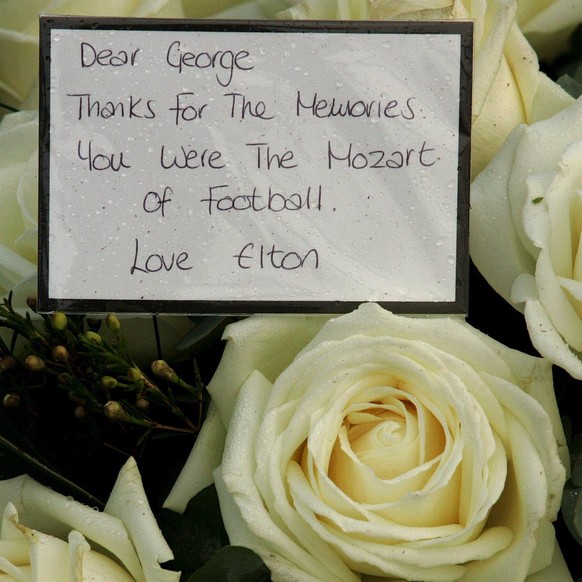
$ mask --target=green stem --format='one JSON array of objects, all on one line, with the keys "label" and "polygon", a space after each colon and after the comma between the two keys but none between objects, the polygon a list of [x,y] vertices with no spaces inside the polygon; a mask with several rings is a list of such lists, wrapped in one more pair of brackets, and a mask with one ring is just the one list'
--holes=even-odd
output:
[{"label": "green stem", "polygon": [[45,475],[53,481],[58,483],[69,493],[78,498],[83,498],[87,504],[97,507],[102,510],[106,504],[81,487],[42,463],[15,445],[10,441],[0,435],[0,445],[17,456],[40,473]]},{"label": "green stem", "polygon": [[11,112],[19,112],[19,109],[15,108],[4,103],[0,102],[0,107],[5,109]]}]

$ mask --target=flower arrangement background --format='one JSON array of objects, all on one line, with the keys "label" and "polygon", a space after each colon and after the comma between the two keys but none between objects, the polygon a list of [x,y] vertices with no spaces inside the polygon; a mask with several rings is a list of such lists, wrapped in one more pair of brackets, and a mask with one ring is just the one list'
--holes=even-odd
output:
[{"label": "flower arrangement background", "polygon": [[[192,0],[65,1],[1,0],[0,9],[0,287],[0,393],[0,509],[4,514],[0,536],[0,571],[15,579],[30,572],[34,580],[58,579],[76,567],[79,581],[109,574],[120,580],[308,580],[395,579],[418,580],[582,580],[579,552],[582,541],[582,414],[580,410],[582,285],[579,263],[582,114],[578,97],[582,92],[582,8],[565,0],[308,0],[199,2]],[[467,320],[407,320],[368,305],[330,323],[326,318],[144,318],[35,316],[33,297],[36,272],[38,13],[195,18],[443,19],[468,17],[476,22],[473,121],[470,306]],[[439,436],[437,448],[399,469],[404,475],[426,472],[439,486],[431,489],[422,479],[396,491],[380,485],[349,456],[360,453],[350,432],[371,417],[387,420],[394,433],[365,432],[382,446],[362,444],[375,471],[411,456],[406,441],[392,446],[412,426]],[[365,383],[386,370],[399,370],[381,386],[399,385],[399,394]],[[328,476],[319,473],[328,462],[333,481],[354,503],[330,494]],[[444,529],[457,508],[463,507],[463,531]],[[477,471],[459,495],[457,469]],[[339,392],[321,388],[336,382],[343,365],[349,380]],[[484,451],[465,446],[462,464],[457,448],[462,440],[487,443]],[[567,568],[558,558],[547,568],[554,552],[552,521]],[[106,543],[102,532],[116,530],[121,552]],[[482,432],[456,432],[450,427],[476,424]],[[378,496],[396,502],[378,513]],[[362,515],[378,529],[360,531]],[[84,528],[75,517],[80,511],[92,525]],[[408,390],[408,386],[425,383],[431,390]],[[309,476],[309,490],[295,468]],[[406,506],[407,493],[418,504]]]}]

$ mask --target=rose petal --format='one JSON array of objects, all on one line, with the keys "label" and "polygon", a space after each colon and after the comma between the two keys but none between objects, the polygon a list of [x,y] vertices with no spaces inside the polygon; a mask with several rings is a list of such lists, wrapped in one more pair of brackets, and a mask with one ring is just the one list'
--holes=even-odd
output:
[{"label": "rose petal", "polygon": [[29,560],[28,549],[27,544],[19,540],[4,540],[0,539],[0,554],[3,558],[7,558],[11,563],[18,566],[27,564]]},{"label": "rose petal", "polygon": [[[328,318],[303,316],[278,317],[265,315],[247,319],[225,329],[223,339],[228,340],[224,355],[212,379],[207,388],[213,399],[224,425],[228,427],[237,395],[241,385],[254,369],[259,369],[269,380],[274,380],[283,369],[288,366],[296,354],[317,332]],[[221,364],[228,360],[228,365]]]},{"label": "rose petal", "polygon": [[[15,31],[0,28],[0,66],[0,96],[7,104],[16,107],[26,98],[34,79],[38,76],[38,66],[33,64],[38,60],[38,39],[32,35]],[[2,7],[7,14],[9,10],[5,2]],[[0,21],[5,22],[4,13],[0,13]],[[28,67],[24,64],[29,62],[32,66]]]},{"label": "rose petal", "polygon": [[550,118],[558,112],[564,110],[574,102],[572,97],[563,89],[546,75],[540,72],[538,76],[538,86],[531,108],[529,119],[529,124]]},{"label": "rose petal", "polygon": [[539,2],[535,0],[519,0],[518,5],[518,20],[521,28],[532,44],[541,58],[550,62],[561,51],[567,48],[570,34],[582,19],[582,7],[579,3],[568,0],[553,0],[549,2]]},{"label": "rose petal", "polygon": [[213,483],[213,470],[220,465],[226,436],[226,431],[214,405],[214,401],[211,401],[204,423],[196,439],[195,444],[187,460],[163,505],[164,507],[180,513],[184,512],[189,500],[200,491]]},{"label": "rose petal", "polygon": [[69,575],[69,549],[68,544],[60,539],[27,528],[23,528],[23,533],[30,545],[31,578],[32,582],[60,582],[67,579]]},{"label": "rose petal", "polygon": [[[65,540],[72,528],[79,531],[86,537],[118,557],[137,581],[144,580],[139,560],[123,523],[115,517],[100,512],[66,497],[43,486],[26,475],[2,482],[0,489],[0,508],[13,503],[21,521],[30,528]],[[6,524],[3,524],[2,534],[5,538]]]},{"label": "rose petal", "polygon": [[534,346],[538,351],[555,364],[562,367],[570,373],[575,379],[582,379],[582,360],[576,356],[564,339],[558,332],[549,317],[545,308],[539,300],[528,300],[525,306],[524,313],[529,335]]},{"label": "rose petal", "polygon": [[582,351],[582,322],[571,302],[564,292],[559,280],[556,276],[547,250],[543,249],[538,257],[535,274],[536,285],[540,300],[555,328],[569,345],[575,350]]},{"label": "rose petal", "polygon": [[[32,206],[36,206],[37,194],[37,157],[36,148],[38,128],[37,114],[33,112],[22,112],[6,115],[0,124],[1,139],[0,144],[0,204],[2,204],[4,218],[2,231],[0,231],[0,243],[13,251],[17,250],[15,242],[23,233],[26,229],[35,228],[36,220],[36,211]],[[26,254],[26,258],[31,261],[36,260],[36,253],[33,249]],[[23,217],[23,206],[26,211]]]},{"label": "rose petal", "polygon": [[69,569],[71,582],[134,582],[134,578],[131,577],[125,569],[105,555],[91,550],[90,546],[82,535],[76,531],[71,531],[68,537],[69,547]]},{"label": "rose petal", "polygon": [[[570,143],[579,139],[582,129],[582,101],[577,100],[565,110],[557,113],[549,119],[538,122],[524,129],[523,133],[516,148],[513,168],[511,170],[508,188],[511,193],[511,200],[514,224],[518,225],[521,220],[521,213],[527,199],[526,180],[530,174],[535,173],[556,172],[556,161],[560,159],[564,148]],[[532,165],[532,160],[536,160],[535,169]],[[527,245],[527,238],[521,241]]]},{"label": "rose petal", "polygon": [[[0,580],[3,582],[31,582],[31,568],[29,565],[17,567],[13,565],[5,559],[0,558]],[[4,572],[8,576],[3,576]]]},{"label": "rose petal", "polygon": [[[537,546],[536,532],[540,524],[547,521],[547,508],[548,492],[545,481],[546,475],[539,456],[539,450],[533,446],[530,435],[525,433],[521,424],[512,418],[508,418],[512,463],[514,470],[508,476],[503,495],[488,522],[494,524],[498,522],[507,524],[514,533],[513,541],[506,550],[491,557],[487,562],[477,561],[469,565],[470,579],[480,582],[502,579],[508,571],[512,571],[512,577],[517,580],[523,579],[527,576],[532,559]],[[520,504],[515,503],[517,492],[519,491]]]},{"label": "rose petal", "polygon": [[[368,4],[367,0],[338,0],[331,2],[327,0],[313,0],[303,1],[284,0],[278,3],[268,2],[264,0],[260,2],[268,16],[283,19],[292,19],[296,20],[309,19],[325,19],[354,20],[369,19]],[[287,10],[283,10],[284,5],[288,6]]]},{"label": "rose petal", "polygon": [[37,265],[29,261],[0,243],[0,295],[6,295],[10,289],[22,280],[30,277],[36,274],[37,270]]},{"label": "rose petal", "polygon": [[550,565],[544,569],[530,575],[526,578],[526,582],[572,582],[572,577],[566,564],[565,560],[558,544],[554,543],[554,551]]},{"label": "rose petal", "polygon": [[475,541],[460,546],[428,548],[428,547],[416,548],[412,545],[386,543],[382,538],[372,541],[372,536],[354,536],[349,534],[349,529],[328,524],[327,519],[330,515],[330,509],[316,497],[305,479],[304,474],[297,465],[289,464],[288,477],[296,509],[314,531],[335,548],[352,568],[360,572],[372,575],[381,576],[389,572],[394,576],[411,580],[427,578],[425,568],[430,568],[430,580],[450,580],[458,578],[464,571],[463,562],[487,555],[493,555],[508,546],[512,536],[511,531],[504,527],[494,528],[483,534]]},{"label": "rose petal", "polygon": [[[285,509],[290,507],[285,495],[273,497],[279,502],[278,511],[271,514],[265,509],[254,481],[255,460],[253,446],[258,428],[255,418],[265,405],[271,386],[270,382],[256,371],[243,385],[227,439],[222,465],[214,472],[224,521],[231,543],[253,548],[265,561],[268,567],[273,567],[273,560],[278,564],[277,555],[284,556],[283,563],[290,561],[302,575],[304,580],[317,579],[354,581],[358,580],[334,553],[315,535],[302,528],[296,537],[292,530],[297,517],[294,511],[289,513],[293,520],[287,523],[273,521],[281,511],[286,515]],[[228,501],[232,497],[236,507]],[[221,481],[228,492],[221,488]]]},{"label": "rose petal", "polygon": [[[245,2],[240,2],[233,6],[216,12],[218,4],[213,1],[210,9],[206,8],[207,16],[217,19],[264,19],[266,18],[264,10],[257,4],[256,0],[250,0]],[[194,9],[196,13],[200,14],[201,11],[197,1]]]},{"label": "rose petal", "polygon": [[[470,253],[475,265],[491,286],[505,299],[509,301],[513,282],[522,273],[534,273],[535,263],[532,255],[522,243],[518,234],[518,230],[512,218],[511,203],[508,195],[509,189],[509,178],[514,162],[518,144],[526,128],[520,126],[514,130],[493,160],[471,185],[470,238]],[[497,260],[501,253],[503,261]]]},{"label": "rose petal", "polygon": [[223,12],[235,11],[240,8],[241,12],[245,8],[249,9],[248,18],[252,18],[251,15],[255,13],[255,6],[256,2],[252,0],[247,1],[235,0],[196,0],[196,2],[185,2],[183,8],[185,12],[185,17],[190,18],[206,18],[208,17],[219,18]]},{"label": "rose petal", "polygon": [[178,581],[181,573],[162,569],[159,564],[173,559],[173,553],[162,535],[154,516],[150,508],[137,465],[133,458],[129,458],[121,469],[104,510],[108,514],[116,517],[123,522],[135,547],[147,582],[167,582]]},{"label": "rose petal", "polygon": [[[559,162],[559,169],[548,189],[542,209],[547,209],[547,219],[549,223],[547,243],[556,275],[567,277],[573,277],[573,253],[578,246],[580,238],[580,231],[575,229],[576,221],[571,218],[580,207],[576,204],[580,196],[575,194],[578,190],[582,174],[579,167],[582,163],[582,141],[576,141],[568,146],[563,153]],[[572,251],[567,253],[563,250],[568,249]]]}]

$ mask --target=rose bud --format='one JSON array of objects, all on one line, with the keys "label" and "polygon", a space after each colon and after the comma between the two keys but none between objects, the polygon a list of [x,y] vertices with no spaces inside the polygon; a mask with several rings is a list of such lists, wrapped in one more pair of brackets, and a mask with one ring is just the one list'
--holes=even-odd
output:
[{"label": "rose bud", "polygon": [[168,365],[166,361],[162,360],[155,360],[151,365],[151,370],[153,374],[162,379],[175,383],[179,381],[179,377],[172,368]]},{"label": "rose bud", "polygon": [[29,370],[34,372],[38,372],[43,370],[46,366],[45,362],[39,357],[35,355],[29,355],[24,362],[25,367]]},{"label": "rose bud", "polygon": [[70,355],[66,347],[62,345],[58,345],[53,348],[52,352],[52,356],[55,361],[60,362],[64,362],[68,361]]},{"label": "rose bud", "polygon": [[86,331],[84,335],[88,339],[95,343],[100,344],[102,343],[102,338],[98,333],[91,331]]},{"label": "rose bud", "polygon": [[101,386],[106,390],[115,388],[118,384],[118,382],[116,378],[109,376],[103,376],[101,379]]},{"label": "rose bud", "polygon": [[62,331],[66,329],[68,323],[67,316],[62,312],[58,311],[51,315],[51,328],[57,331]]},{"label": "rose bud", "polygon": [[17,363],[16,359],[13,356],[9,355],[5,355],[0,358],[0,371],[6,371],[14,369],[16,367]]},{"label": "rose bud", "polygon": [[109,313],[106,318],[106,324],[109,329],[113,331],[117,331],[120,329],[121,325],[119,320],[114,314],[110,313]]},{"label": "rose bud", "polygon": [[3,405],[7,408],[16,408],[20,405],[21,401],[21,399],[19,395],[15,393],[9,393],[4,396],[3,401]]},{"label": "rose bud", "polygon": [[103,410],[106,417],[113,420],[121,420],[126,419],[128,415],[126,411],[120,403],[116,401],[108,401],[104,406]]}]

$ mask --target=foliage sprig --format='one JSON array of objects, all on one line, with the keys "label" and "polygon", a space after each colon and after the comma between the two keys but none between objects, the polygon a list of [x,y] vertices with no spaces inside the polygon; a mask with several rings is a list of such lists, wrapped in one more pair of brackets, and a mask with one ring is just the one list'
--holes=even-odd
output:
[{"label": "foliage sprig", "polygon": [[[98,319],[62,313],[31,315],[37,304],[33,296],[26,301],[31,311],[16,311],[10,294],[0,305],[0,416],[11,424],[9,436],[0,426],[0,435],[14,440],[14,434],[18,434],[18,445],[34,456],[33,444],[43,433],[37,429],[48,417],[59,430],[66,424],[72,435],[79,434],[90,443],[89,447],[103,446],[138,457],[140,448],[153,438],[163,436],[196,435],[200,429],[205,401],[204,387],[195,361],[180,365],[179,373],[163,359],[156,359],[149,367],[138,364],[132,356],[119,319],[113,313]],[[43,426],[44,434],[51,438],[50,430]]]}]

